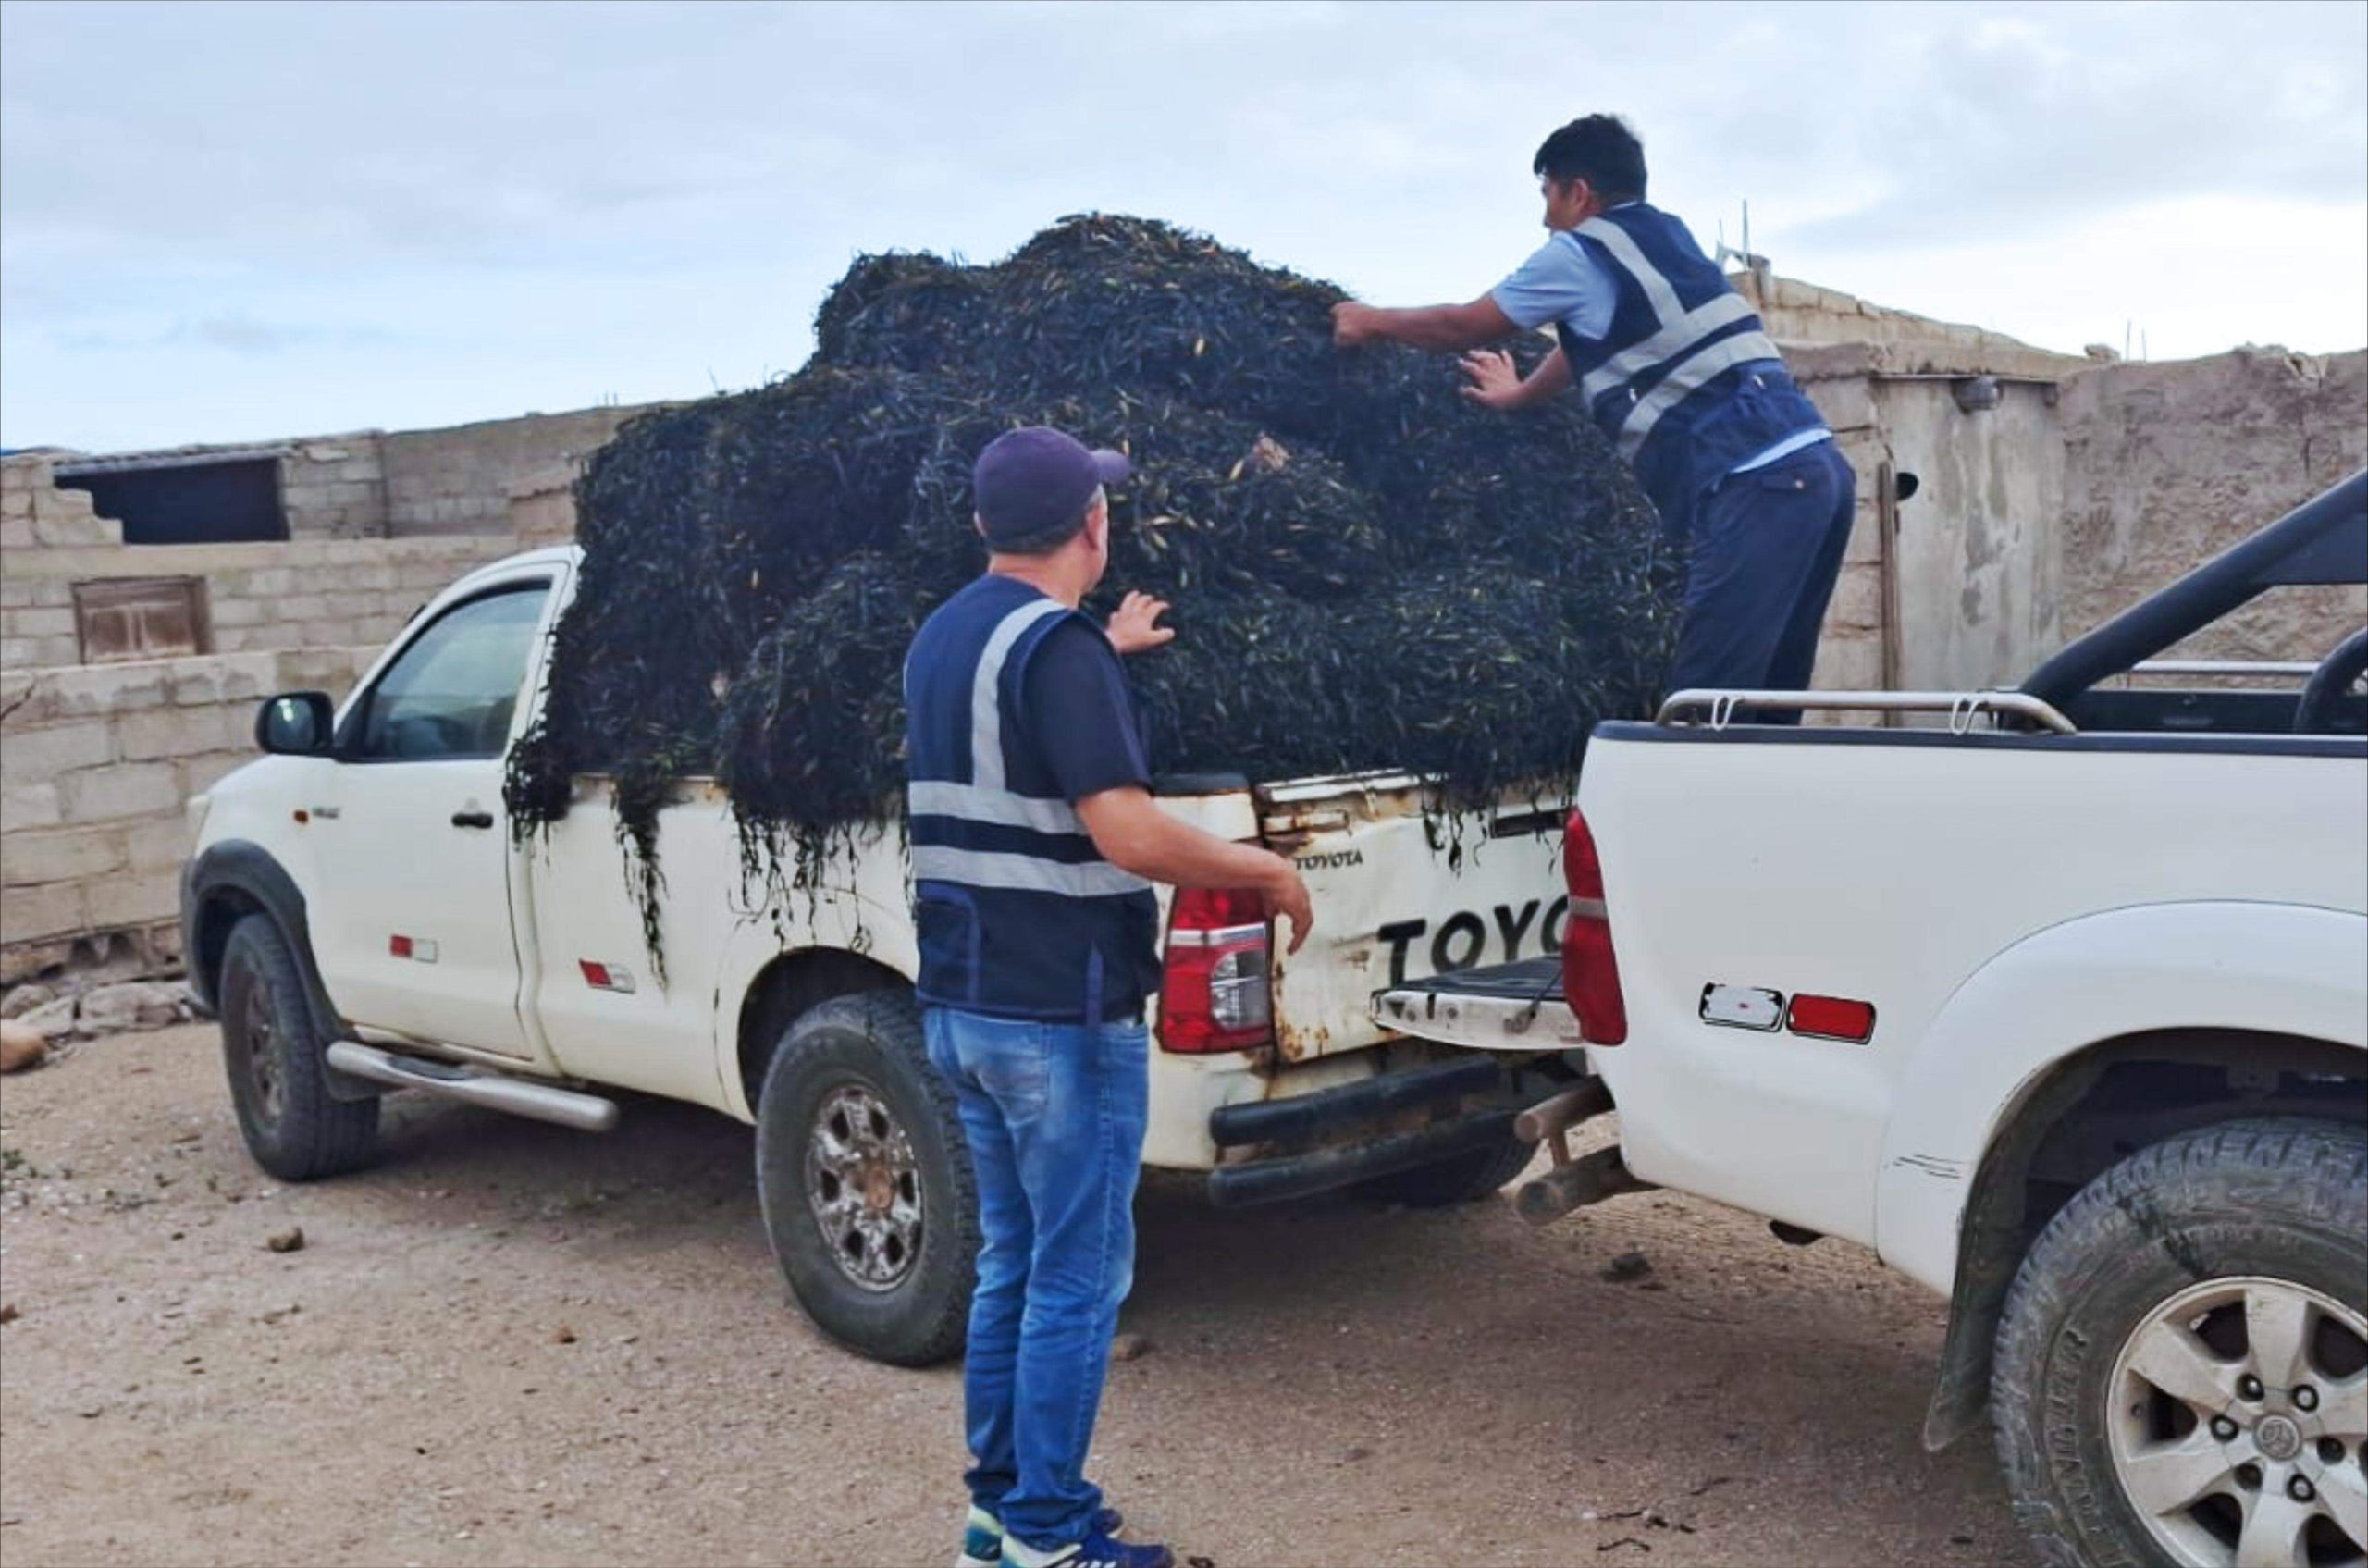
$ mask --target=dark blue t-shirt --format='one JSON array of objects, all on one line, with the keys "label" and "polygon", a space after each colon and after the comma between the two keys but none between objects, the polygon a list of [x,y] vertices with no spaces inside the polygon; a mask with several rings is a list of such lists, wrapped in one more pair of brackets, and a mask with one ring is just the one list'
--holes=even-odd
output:
[{"label": "dark blue t-shirt", "polygon": [[[1025,706],[1019,725],[1045,772],[1044,784],[1073,804],[1101,791],[1134,784],[1148,788],[1153,780],[1145,743],[1120,658],[1102,633],[1074,619],[1051,631],[1026,667],[1023,688]],[[1031,794],[1033,781],[1013,780],[1014,786]]]}]

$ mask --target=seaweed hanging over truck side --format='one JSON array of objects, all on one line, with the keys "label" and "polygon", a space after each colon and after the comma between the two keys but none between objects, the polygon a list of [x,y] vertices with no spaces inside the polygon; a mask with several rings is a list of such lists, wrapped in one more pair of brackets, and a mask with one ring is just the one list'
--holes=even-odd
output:
[{"label": "seaweed hanging over truck side", "polygon": [[[1138,587],[1173,599],[1177,641],[1130,662],[1161,768],[1278,778],[1388,766],[1430,774],[1442,813],[1523,783],[1568,785],[1593,722],[1649,710],[1674,636],[1673,573],[1659,528],[1632,477],[1573,400],[1513,416],[1473,405],[1450,360],[1393,346],[1343,352],[1331,346],[1329,311],[1343,292],[1158,221],[1098,215],[1064,220],[991,266],[903,253],[858,259],[820,306],[814,359],[783,382],[641,415],[596,455],[576,488],[584,574],[556,637],[546,714],[512,754],[507,798],[522,833],[563,816],[577,775],[610,775],[646,935],[659,952],[659,819],[672,777],[714,775],[734,803],[746,870],[774,892],[812,885],[831,848],[898,809],[903,768],[902,658],[919,620],[982,566],[968,488],[972,460],[1001,430],[1042,422],[1131,454],[1137,476],[1112,499],[1112,570],[1091,611]],[[1512,346],[1526,367],[1546,347],[1527,336]]]}]

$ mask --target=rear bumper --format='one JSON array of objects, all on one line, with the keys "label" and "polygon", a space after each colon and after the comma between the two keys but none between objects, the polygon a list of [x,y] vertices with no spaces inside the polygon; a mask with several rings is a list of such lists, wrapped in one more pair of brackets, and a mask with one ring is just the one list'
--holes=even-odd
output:
[{"label": "rear bumper", "polygon": [[[1270,1144],[1277,1151],[1266,1157],[1219,1166],[1207,1178],[1211,1200],[1218,1206],[1236,1207],[1302,1197],[1492,1146],[1511,1137],[1514,1109],[1506,1102],[1514,1078],[1499,1059],[1474,1055],[1373,1077],[1300,1096],[1222,1106],[1210,1116],[1210,1136],[1220,1149]],[[1402,1126],[1409,1114],[1428,1111],[1431,1120],[1418,1126]],[[1379,1131],[1376,1124],[1396,1120],[1400,1126]]]},{"label": "rear bumper", "polygon": [[1307,1196],[1496,1145],[1510,1138],[1515,1111],[1497,1109],[1407,1131],[1388,1133],[1362,1142],[1223,1167],[1210,1172],[1208,1191],[1213,1203],[1221,1207],[1240,1207]]}]

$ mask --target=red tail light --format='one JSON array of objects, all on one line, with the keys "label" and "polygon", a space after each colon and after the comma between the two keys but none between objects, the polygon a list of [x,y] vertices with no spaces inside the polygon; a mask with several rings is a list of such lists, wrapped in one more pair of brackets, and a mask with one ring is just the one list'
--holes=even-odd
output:
[{"label": "red tail light", "polygon": [[1249,892],[1185,889],[1178,891],[1171,908],[1160,1005],[1159,1032],[1162,1048],[1171,1053],[1198,1054],[1238,1051],[1273,1043],[1269,974],[1270,928],[1261,898]]},{"label": "red tail light", "polygon": [[1561,945],[1565,998],[1578,1019],[1585,1042],[1591,1045],[1616,1045],[1626,1039],[1627,1022],[1605,898],[1604,881],[1595,841],[1582,812],[1572,809],[1567,825],[1564,847],[1566,883],[1570,896],[1569,916]]}]

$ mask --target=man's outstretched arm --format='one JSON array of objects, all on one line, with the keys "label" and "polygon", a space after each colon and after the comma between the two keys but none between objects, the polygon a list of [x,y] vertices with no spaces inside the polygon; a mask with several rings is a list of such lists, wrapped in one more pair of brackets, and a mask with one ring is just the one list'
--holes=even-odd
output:
[{"label": "man's outstretched arm", "polygon": [[1288,950],[1297,953],[1311,927],[1310,901],[1304,883],[1289,861],[1259,846],[1230,842],[1181,821],[1163,811],[1141,786],[1125,786],[1102,791],[1079,800],[1075,806],[1097,848],[1109,862],[1145,879],[1182,887],[1251,890],[1262,895],[1270,915],[1287,916],[1292,928]]},{"label": "man's outstretched arm", "polygon": [[1355,301],[1344,302],[1333,308],[1335,346],[1351,349],[1373,341],[1394,341],[1434,352],[1464,352],[1499,341],[1521,330],[1488,294],[1466,303],[1395,309],[1372,306]]}]

